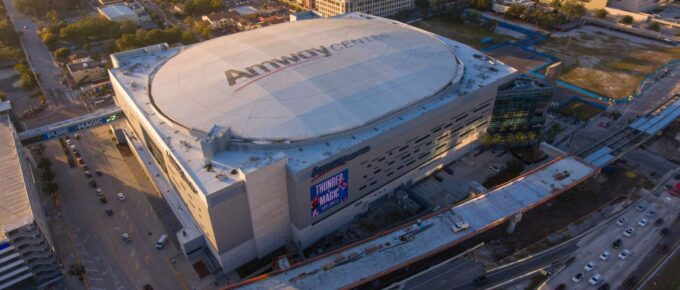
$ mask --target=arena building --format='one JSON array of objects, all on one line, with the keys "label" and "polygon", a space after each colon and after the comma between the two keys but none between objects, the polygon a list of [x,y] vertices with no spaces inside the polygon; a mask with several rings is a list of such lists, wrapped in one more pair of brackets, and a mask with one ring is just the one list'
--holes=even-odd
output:
[{"label": "arena building", "polygon": [[200,230],[200,239],[177,233],[183,251],[188,257],[202,249],[212,254],[224,271],[230,271],[255,258],[264,256],[292,242],[300,248],[304,248],[371,208],[372,203],[393,193],[395,188],[415,182],[469,151],[490,120],[497,88],[514,77],[516,70],[465,45],[392,20],[352,12],[339,18],[291,22],[217,38],[194,45],[170,48],[166,45],[157,45],[112,55],[114,66],[110,71],[116,102],[123,110],[134,135],[152,155],[178,194]]}]

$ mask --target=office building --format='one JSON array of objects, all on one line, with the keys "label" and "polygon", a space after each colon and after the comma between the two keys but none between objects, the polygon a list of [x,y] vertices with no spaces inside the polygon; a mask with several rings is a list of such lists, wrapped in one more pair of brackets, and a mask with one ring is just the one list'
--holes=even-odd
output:
[{"label": "office building", "polygon": [[505,134],[523,131],[540,131],[545,123],[545,115],[551,102],[553,94],[553,86],[537,79],[532,78],[525,75],[521,75],[512,81],[505,84],[499,87],[494,106],[492,117],[487,132],[490,134]]}]

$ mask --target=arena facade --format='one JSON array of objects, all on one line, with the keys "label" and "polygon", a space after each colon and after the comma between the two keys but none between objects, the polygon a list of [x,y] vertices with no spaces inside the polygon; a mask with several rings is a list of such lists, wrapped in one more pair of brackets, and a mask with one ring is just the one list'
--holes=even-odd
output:
[{"label": "arena facade", "polygon": [[336,18],[291,22],[221,37],[190,46],[170,47],[164,44],[113,54],[114,68],[110,70],[116,102],[124,111],[133,134],[154,157],[200,229],[200,239],[190,240],[178,233],[183,252],[189,256],[202,249],[211,254],[226,273],[255,258],[262,257],[292,242],[302,249],[371,208],[372,202],[390,195],[399,186],[416,182],[469,151],[489,123],[498,86],[511,80],[516,73],[514,69],[465,45],[395,21],[359,13],[352,13]]}]

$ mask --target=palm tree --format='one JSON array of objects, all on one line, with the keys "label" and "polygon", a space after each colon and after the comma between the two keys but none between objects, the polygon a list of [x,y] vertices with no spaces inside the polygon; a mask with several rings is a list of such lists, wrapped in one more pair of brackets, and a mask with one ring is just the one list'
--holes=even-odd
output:
[{"label": "palm tree", "polygon": [[503,136],[497,133],[498,134],[493,134],[491,137],[493,141],[491,143],[495,145],[501,144],[505,141]]},{"label": "palm tree", "polygon": [[530,131],[526,134],[528,142],[532,142],[536,140],[537,138],[537,134],[535,132],[531,131]]},{"label": "palm tree", "polygon": [[518,142],[517,138],[515,134],[509,134],[505,136],[505,143],[510,147],[514,147],[516,146]]},{"label": "palm tree", "polygon": [[485,133],[480,136],[480,141],[482,145],[486,147],[490,147],[490,146],[494,145],[492,141],[493,141],[493,137],[486,133]]},{"label": "palm tree", "polygon": [[517,132],[515,135],[516,140],[518,144],[521,144],[527,141],[527,137],[525,133],[523,132]]}]

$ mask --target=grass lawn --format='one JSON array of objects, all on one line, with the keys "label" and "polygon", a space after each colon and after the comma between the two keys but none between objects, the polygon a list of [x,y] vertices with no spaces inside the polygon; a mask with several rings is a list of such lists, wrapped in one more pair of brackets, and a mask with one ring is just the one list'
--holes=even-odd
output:
[{"label": "grass lawn", "polygon": [[584,88],[613,99],[620,99],[632,94],[636,89],[639,81],[665,63],[680,58],[680,48],[674,47],[665,47],[657,43],[642,40],[638,41],[613,34],[609,34],[592,27],[573,32],[571,41],[566,37],[552,37],[537,47],[538,49],[554,55],[563,60],[563,64],[561,80]]},{"label": "grass lawn", "polygon": [[[419,21],[412,24],[414,26],[446,37],[463,43],[475,48],[480,49],[494,45],[506,41],[514,39],[509,36],[498,34],[488,30],[481,26],[467,23],[454,23],[442,17],[433,17],[428,19]],[[480,42],[480,40],[486,37],[493,37],[493,42],[485,44]]]},{"label": "grass lawn", "polygon": [[648,290],[659,290],[676,289],[680,289],[680,276],[677,274],[680,273],[680,255],[675,255],[677,256],[672,257],[664,267],[659,273],[659,275],[648,284]]},{"label": "grass lawn", "polygon": [[560,114],[569,117],[575,117],[579,120],[583,121],[587,121],[594,117],[602,111],[602,109],[598,108],[582,102],[575,101],[570,102],[559,110]]}]

